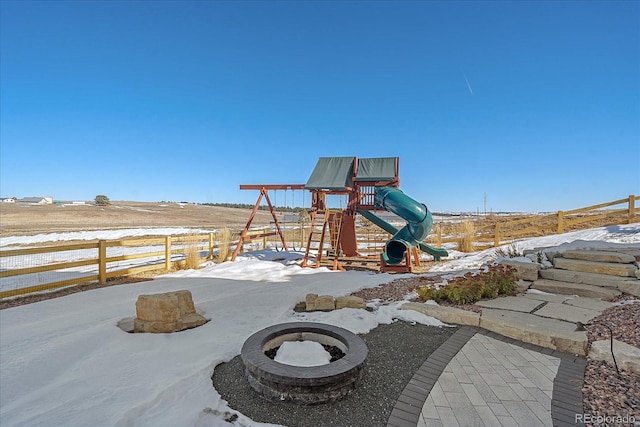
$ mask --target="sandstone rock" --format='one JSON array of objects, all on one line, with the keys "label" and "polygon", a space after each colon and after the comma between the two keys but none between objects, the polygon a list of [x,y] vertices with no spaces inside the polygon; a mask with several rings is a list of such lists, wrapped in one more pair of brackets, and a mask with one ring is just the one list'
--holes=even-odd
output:
[{"label": "sandstone rock", "polygon": [[540,278],[565,282],[580,283],[604,287],[617,288],[619,283],[626,282],[630,280],[635,280],[628,277],[621,277],[604,274],[582,272],[566,270],[554,268],[540,270]]},{"label": "sandstone rock", "polygon": [[323,295],[317,297],[314,304],[314,310],[334,310],[336,307],[335,298],[330,295]]},{"label": "sandstone rock", "polygon": [[632,264],[623,264],[612,262],[595,262],[564,258],[556,257],[553,262],[555,267],[560,269],[590,273],[602,274],[614,276],[627,277],[634,277],[635,275],[636,267]]},{"label": "sandstone rock", "polygon": [[632,263],[635,261],[635,257],[629,254],[619,252],[590,250],[569,250],[562,253],[562,257],[579,260],[610,263]]},{"label": "sandstone rock", "polygon": [[206,319],[202,316],[196,313],[191,292],[187,290],[178,291],[159,294],[144,295],[140,295],[136,302],[136,317],[133,322],[133,328],[135,332],[165,333],[174,332],[199,326],[206,323]]},{"label": "sandstone rock", "polygon": [[616,289],[608,288],[599,286],[554,280],[540,279],[533,283],[532,288],[538,290],[555,294],[570,295],[576,295],[591,298],[604,298],[606,299],[620,295],[620,292]]},{"label": "sandstone rock", "polygon": [[511,260],[503,260],[499,263],[501,264],[513,267],[516,269],[515,275],[516,279],[524,280],[529,281],[533,281],[538,279],[538,273],[540,269],[540,264],[537,263],[520,261]]},{"label": "sandstone rock", "polygon": [[[640,374],[640,349],[631,345],[615,340],[613,342],[613,349],[616,361],[619,368],[638,374]],[[600,340],[592,343],[589,353],[589,357],[605,361],[608,363],[613,365],[613,360],[611,354],[611,345],[609,340]]]},{"label": "sandstone rock", "polygon": [[139,320],[152,322],[156,321],[165,322],[174,322],[180,320],[180,311],[177,296],[173,293],[164,293],[166,294],[140,295],[136,302],[136,318]]},{"label": "sandstone rock", "polygon": [[480,315],[474,312],[453,307],[435,305],[410,302],[402,305],[400,309],[407,310],[413,310],[435,318],[445,323],[449,323],[461,325],[479,326]]},{"label": "sandstone rock", "polygon": [[354,296],[344,296],[336,298],[336,309],[346,308],[350,308],[365,309],[366,307],[365,301],[362,298]]},{"label": "sandstone rock", "polygon": [[517,280],[514,287],[517,293],[525,293],[531,286],[533,281]]},{"label": "sandstone rock", "polygon": [[483,309],[480,321],[480,327],[514,339],[548,348],[582,356],[586,355],[587,340],[586,331],[575,331],[576,324],[559,320],[540,317],[533,314],[497,309]]},{"label": "sandstone rock", "polygon": [[624,282],[619,284],[618,287],[619,290],[625,293],[630,294],[636,297],[640,297],[640,281],[627,281],[629,282]]},{"label": "sandstone rock", "polygon": [[307,294],[305,299],[306,307],[305,306],[306,311],[311,311],[315,310],[315,302],[319,295],[310,293],[311,294]]}]

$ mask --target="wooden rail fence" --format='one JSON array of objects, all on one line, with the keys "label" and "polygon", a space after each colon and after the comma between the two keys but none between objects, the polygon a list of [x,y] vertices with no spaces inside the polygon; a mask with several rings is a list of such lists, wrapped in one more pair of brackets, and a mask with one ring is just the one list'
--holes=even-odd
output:
[{"label": "wooden rail fence", "polygon": [[[151,271],[171,271],[174,263],[185,259],[187,250],[196,249],[202,258],[213,259],[221,243],[217,241],[215,233],[190,235],[132,238],[19,249],[0,250],[0,299],[56,289],[81,283],[93,282],[106,283],[108,279]],[[515,220],[502,219],[489,226],[479,227],[475,230],[476,249],[498,246],[521,238],[560,233],[575,229],[593,227],[594,220],[600,226],[640,222],[640,208],[635,206],[640,197],[631,195],[627,198],[569,211],[559,211],[555,214],[535,215]],[[379,251],[390,235],[380,230],[373,231],[369,228],[359,230],[359,251],[364,254]],[[269,242],[269,233],[262,229],[248,232],[246,242],[260,241],[257,247],[265,248]],[[284,230],[287,240],[304,242],[305,231],[301,229]],[[461,236],[455,234],[439,239],[438,244],[457,242]],[[427,243],[435,243],[433,232]],[[613,209],[611,207],[627,204],[625,207]],[[230,247],[238,244],[235,240],[229,243]]]},{"label": "wooden rail fence", "polygon": [[[116,240],[101,240],[92,242],[17,249],[0,250],[0,299],[4,298],[57,289],[68,286],[91,282],[106,283],[108,279],[151,271],[171,271],[174,263],[185,259],[187,250],[197,250],[201,258],[213,259],[221,244],[215,238],[215,233],[182,236],[145,237]],[[253,236],[260,235],[261,247],[266,247],[267,243],[262,231],[250,231],[247,241],[259,240]],[[236,240],[228,245],[236,245]]]}]

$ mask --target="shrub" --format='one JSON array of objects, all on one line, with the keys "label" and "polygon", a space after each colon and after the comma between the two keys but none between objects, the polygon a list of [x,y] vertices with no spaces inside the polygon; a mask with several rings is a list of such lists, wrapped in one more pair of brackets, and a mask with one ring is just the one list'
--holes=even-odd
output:
[{"label": "shrub", "polygon": [[444,300],[455,304],[469,304],[483,298],[494,298],[500,295],[509,295],[513,293],[514,286],[515,282],[514,269],[508,266],[501,265],[497,266],[492,266],[486,271],[475,274],[468,273],[461,277],[456,278],[450,281],[447,286],[444,286],[437,290],[433,285],[427,285],[416,290],[421,301],[431,300],[438,301]]},{"label": "shrub", "polygon": [[495,253],[497,257],[510,258],[514,258],[523,256],[522,252],[518,250],[516,243],[512,243],[506,247],[502,246],[495,249]]},{"label": "shrub", "polygon": [[458,224],[458,228],[457,232],[461,235],[458,239],[458,250],[462,252],[472,252],[474,249],[473,245],[475,237],[475,227],[472,221],[468,220]]},{"label": "shrub", "polygon": [[421,287],[416,291],[418,295],[420,300],[425,301],[432,300],[437,301],[441,300],[438,290],[432,285],[427,285]]},{"label": "shrub", "polygon": [[101,206],[105,206],[110,204],[110,201],[108,197],[104,195],[97,195],[94,200],[96,205]]}]

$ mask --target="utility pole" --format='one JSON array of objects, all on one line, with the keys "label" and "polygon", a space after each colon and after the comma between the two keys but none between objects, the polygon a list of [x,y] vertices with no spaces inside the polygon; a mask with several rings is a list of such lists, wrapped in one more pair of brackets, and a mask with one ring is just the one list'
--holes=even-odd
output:
[{"label": "utility pole", "polygon": [[486,204],[487,200],[487,196],[486,191],[483,196],[484,202],[484,214],[486,218],[487,215]]}]

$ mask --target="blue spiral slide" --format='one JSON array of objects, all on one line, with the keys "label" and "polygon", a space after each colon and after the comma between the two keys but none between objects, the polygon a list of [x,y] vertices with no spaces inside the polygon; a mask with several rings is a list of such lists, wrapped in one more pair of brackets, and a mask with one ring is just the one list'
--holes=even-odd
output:
[{"label": "blue spiral slide", "polygon": [[433,223],[432,215],[425,205],[411,198],[395,187],[376,187],[375,192],[375,207],[395,214],[407,221],[407,225],[399,230],[372,212],[363,210],[357,212],[393,236],[386,244],[382,255],[385,262],[392,265],[400,264],[405,258],[406,250],[418,246],[423,251],[433,256],[436,261],[449,255],[445,249],[432,247],[422,242],[431,230]]}]

